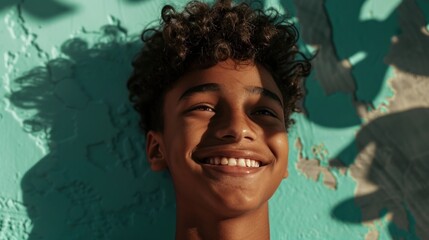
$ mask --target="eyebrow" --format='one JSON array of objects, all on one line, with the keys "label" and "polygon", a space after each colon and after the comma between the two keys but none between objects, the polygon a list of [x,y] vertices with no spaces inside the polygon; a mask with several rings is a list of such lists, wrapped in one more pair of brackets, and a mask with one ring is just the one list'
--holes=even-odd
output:
[{"label": "eyebrow", "polygon": [[[192,96],[193,94],[205,92],[215,92],[220,91],[220,85],[215,83],[209,83],[207,84],[203,84],[192,87],[188,89],[180,96],[179,101],[185,98]],[[283,104],[279,96],[273,92],[265,88],[256,86],[252,86],[250,87],[246,87],[245,90],[250,93],[253,94],[259,94],[267,97],[277,102],[281,106],[283,107]]]},{"label": "eyebrow", "polygon": [[270,98],[275,101],[279,103],[279,105],[283,107],[283,104],[279,96],[273,92],[265,88],[254,86],[252,87],[248,87],[244,88],[250,93],[255,94],[259,94],[267,97]]},{"label": "eyebrow", "polygon": [[219,84],[211,83],[207,83],[209,84],[204,84],[195,86],[188,89],[180,96],[179,101],[192,95],[196,93],[209,92],[213,92],[220,91],[220,87]]}]

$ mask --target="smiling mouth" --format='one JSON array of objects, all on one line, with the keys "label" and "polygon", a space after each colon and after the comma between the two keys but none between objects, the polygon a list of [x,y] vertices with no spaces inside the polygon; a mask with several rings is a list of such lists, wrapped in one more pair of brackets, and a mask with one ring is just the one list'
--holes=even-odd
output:
[{"label": "smiling mouth", "polygon": [[215,157],[211,157],[213,158],[208,158],[201,161],[199,161],[203,164],[226,166],[246,167],[247,168],[256,168],[261,166],[261,162],[255,160],[243,158],[239,158]]}]

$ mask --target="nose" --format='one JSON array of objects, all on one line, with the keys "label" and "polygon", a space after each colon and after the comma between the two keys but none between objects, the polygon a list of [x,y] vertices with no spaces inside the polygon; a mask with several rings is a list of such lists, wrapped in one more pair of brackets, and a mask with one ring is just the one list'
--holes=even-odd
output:
[{"label": "nose", "polygon": [[247,140],[252,141],[256,139],[256,135],[252,121],[246,113],[242,111],[238,110],[232,110],[222,114],[217,120],[215,134],[217,138],[223,141],[240,142],[238,141]]}]

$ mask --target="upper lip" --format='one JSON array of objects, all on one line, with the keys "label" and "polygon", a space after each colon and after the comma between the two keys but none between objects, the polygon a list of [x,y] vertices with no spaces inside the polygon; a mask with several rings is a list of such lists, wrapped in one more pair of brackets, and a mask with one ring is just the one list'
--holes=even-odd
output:
[{"label": "upper lip", "polygon": [[209,148],[199,149],[195,151],[192,155],[192,157],[195,161],[200,162],[205,159],[217,157],[238,158],[250,159],[252,160],[259,161],[262,167],[263,166],[268,164],[272,161],[265,155],[264,155],[252,150],[236,148],[229,148],[217,147],[215,148]]}]

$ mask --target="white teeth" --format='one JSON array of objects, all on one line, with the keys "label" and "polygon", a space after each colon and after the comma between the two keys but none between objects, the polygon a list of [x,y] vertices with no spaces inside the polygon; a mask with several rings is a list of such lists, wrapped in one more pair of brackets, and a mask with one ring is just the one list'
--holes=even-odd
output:
[{"label": "white teeth", "polygon": [[233,158],[229,158],[228,161],[228,166],[236,166],[237,164],[237,159]]},{"label": "white teeth", "polygon": [[254,160],[242,158],[237,158],[217,157],[213,157],[215,158],[210,158],[205,161],[207,164],[214,165],[226,165],[230,166],[247,167],[258,167],[260,166],[260,162]]},{"label": "white teeth", "polygon": [[249,167],[251,167],[251,160],[250,159],[246,159],[245,163],[246,161],[246,166]]},{"label": "white teeth", "polygon": [[246,166],[245,159],[241,158],[239,158],[237,162],[237,165],[241,167],[245,167]]}]

